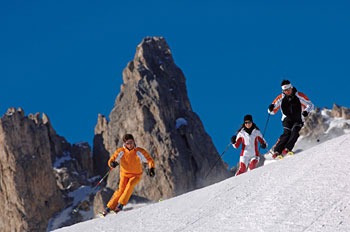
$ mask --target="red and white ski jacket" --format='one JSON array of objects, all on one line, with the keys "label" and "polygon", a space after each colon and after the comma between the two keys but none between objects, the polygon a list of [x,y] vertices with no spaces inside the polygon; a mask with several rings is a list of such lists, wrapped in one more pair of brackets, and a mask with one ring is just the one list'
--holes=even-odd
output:
[{"label": "red and white ski jacket", "polygon": [[244,128],[242,128],[237,135],[235,144],[233,144],[233,147],[237,149],[240,145],[242,142],[242,151],[240,155],[241,156],[254,157],[254,156],[258,157],[259,155],[258,141],[259,141],[261,145],[263,143],[267,144],[261,133],[259,129],[254,128],[251,134],[247,133]]}]

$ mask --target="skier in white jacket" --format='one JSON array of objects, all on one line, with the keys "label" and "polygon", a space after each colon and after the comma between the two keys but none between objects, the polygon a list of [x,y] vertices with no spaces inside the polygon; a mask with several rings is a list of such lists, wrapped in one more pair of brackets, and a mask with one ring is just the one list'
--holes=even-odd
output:
[{"label": "skier in white jacket", "polygon": [[252,115],[244,115],[244,122],[241,127],[237,132],[237,135],[232,136],[231,141],[234,148],[238,148],[242,143],[242,151],[240,155],[240,159],[238,173],[237,171],[236,176],[246,172],[248,168],[251,170],[255,168],[259,161],[259,154],[258,141],[262,149],[266,148],[267,144],[261,133],[259,129],[253,121]]}]

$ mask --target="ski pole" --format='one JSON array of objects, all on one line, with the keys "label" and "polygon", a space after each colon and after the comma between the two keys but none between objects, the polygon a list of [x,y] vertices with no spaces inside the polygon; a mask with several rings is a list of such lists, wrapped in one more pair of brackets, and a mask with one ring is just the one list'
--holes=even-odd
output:
[{"label": "ski pole", "polygon": [[268,112],[268,116],[267,120],[263,133],[263,137],[264,137],[267,127],[269,121],[270,115]]},{"label": "ski pole", "polygon": [[[265,126],[263,133],[262,137],[263,135],[263,139],[264,138],[267,127],[269,120],[271,114],[269,113],[268,112],[268,116]],[[260,153],[260,145],[259,147],[259,155]]]},{"label": "ski pole", "polygon": [[110,168],[110,169],[97,184],[89,193],[85,198],[82,199],[84,200],[81,200],[77,207],[72,211],[72,214],[75,214],[79,212],[79,209],[82,204],[85,200],[86,199],[92,194],[103,181],[109,174],[113,168]]},{"label": "ski pole", "polygon": [[207,174],[204,179],[205,180],[212,170],[216,165],[218,162],[222,157],[227,150],[230,146],[232,143],[229,143],[229,144],[222,154],[221,155],[217,160],[215,163],[212,167]]}]

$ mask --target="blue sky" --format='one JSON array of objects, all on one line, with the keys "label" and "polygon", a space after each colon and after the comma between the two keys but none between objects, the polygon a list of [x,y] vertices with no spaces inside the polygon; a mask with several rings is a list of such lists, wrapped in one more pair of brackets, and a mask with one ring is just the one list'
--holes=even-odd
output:
[{"label": "blue sky", "polygon": [[[317,107],[332,107],[333,102],[350,108],[348,92],[350,81],[350,6],[348,1],[186,1],[150,1],[1,1],[0,6],[0,115],[4,114],[9,107],[22,107],[26,113],[45,112],[49,117],[56,131],[70,142],[88,141],[91,145],[98,113],[109,115],[122,82],[122,71],[133,57],[137,46],[145,36],[164,36],[170,46],[176,63],[183,71],[187,80],[187,88],[193,110],[199,115],[220,154],[230,142],[230,138],[238,128],[245,114],[252,114],[257,125],[263,130],[267,119],[267,107],[281,91],[280,86],[282,79],[289,79],[298,90],[306,94]],[[280,113],[271,117],[266,132],[266,138],[271,146],[276,141],[282,131]],[[231,166],[238,161],[239,151],[230,148],[223,157]]]}]

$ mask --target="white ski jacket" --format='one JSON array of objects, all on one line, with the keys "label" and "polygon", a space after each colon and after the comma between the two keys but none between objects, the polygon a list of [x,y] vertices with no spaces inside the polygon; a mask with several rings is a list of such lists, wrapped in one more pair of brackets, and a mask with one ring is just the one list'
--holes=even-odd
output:
[{"label": "white ski jacket", "polygon": [[233,147],[237,149],[240,145],[242,142],[242,151],[240,155],[240,156],[244,156],[252,158],[254,157],[258,157],[259,155],[258,141],[259,141],[261,145],[263,143],[267,144],[260,131],[256,128],[254,128],[251,134],[247,133],[244,128],[242,128],[237,135],[235,144],[233,144]]}]

